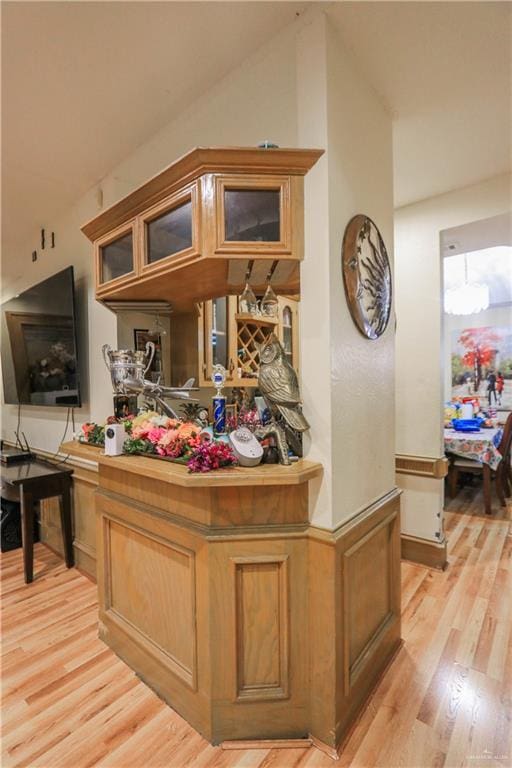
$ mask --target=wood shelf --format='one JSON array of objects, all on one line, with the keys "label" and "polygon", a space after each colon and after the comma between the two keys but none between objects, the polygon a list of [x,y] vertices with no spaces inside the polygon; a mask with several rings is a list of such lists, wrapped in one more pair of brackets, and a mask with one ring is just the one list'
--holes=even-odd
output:
[{"label": "wood shelf", "polygon": [[235,320],[241,322],[249,324],[265,326],[275,326],[279,323],[277,318],[267,317],[260,315],[254,315],[246,313],[236,313],[235,316]]}]

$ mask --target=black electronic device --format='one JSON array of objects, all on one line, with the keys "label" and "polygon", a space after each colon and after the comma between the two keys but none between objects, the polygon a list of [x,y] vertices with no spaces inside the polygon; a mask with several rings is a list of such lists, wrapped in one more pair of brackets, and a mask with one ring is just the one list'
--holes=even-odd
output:
[{"label": "black electronic device", "polygon": [[36,456],[30,450],[23,450],[13,447],[2,447],[0,454],[0,460],[2,464],[9,465],[35,460]]},{"label": "black electronic device", "polygon": [[76,332],[77,327],[75,305],[73,267],[69,267],[15,296],[1,306],[2,337],[1,354],[4,398],[6,404],[70,407],[80,407],[81,403]]}]

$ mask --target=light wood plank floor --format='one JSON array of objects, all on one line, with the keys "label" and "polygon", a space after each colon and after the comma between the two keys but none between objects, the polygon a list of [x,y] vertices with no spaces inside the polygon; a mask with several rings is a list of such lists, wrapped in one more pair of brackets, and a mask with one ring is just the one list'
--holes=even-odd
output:
[{"label": "light wood plank floor", "polygon": [[[441,768],[445,766],[511,766],[512,668],[512,538],[510,530],[511,507],[489,520],[481,513],[482,497],[464,489],[449,505],[446,517],[450,548],[450,568],[443,574],[408,563],[402,563],[404,644],[344,747],[338,766],[357,768],[400,766],[404,768]],[[95,766],[114,768],[230,768],[234,766],[253,768],[331,767],[334,763],[317,749],[224,751],[210,745],[181,718],[165,705],[96,636],[96,587],[75,570],[66,571],[58,558],[41,544],[36,546],[35,566],[37,579],[30,587],[23,584],[21,551],[10,552],[1,557],[3,625],[2,660],[3,694],[2,737],[3,767],[80,768]]]}]

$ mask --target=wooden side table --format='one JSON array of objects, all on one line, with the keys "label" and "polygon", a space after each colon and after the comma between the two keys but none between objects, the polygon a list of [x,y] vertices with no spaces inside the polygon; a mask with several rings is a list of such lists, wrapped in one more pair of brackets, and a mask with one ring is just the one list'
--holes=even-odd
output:
[{"label": "wooden side table", "polygon": [[73,470],[60,468],[42,461],[37,460],[27,463],[1,466],[2,487],[1,492],[2,497],[20,502],[21,508],[22,536],[25,584],[33,581],[33,553],[34,507],[35,503],[47,498],[58,496],[60,501],[60,514],[65,560],[67,568],[74,566],[74,558],[72,544],[71,502],[71,487]]}]

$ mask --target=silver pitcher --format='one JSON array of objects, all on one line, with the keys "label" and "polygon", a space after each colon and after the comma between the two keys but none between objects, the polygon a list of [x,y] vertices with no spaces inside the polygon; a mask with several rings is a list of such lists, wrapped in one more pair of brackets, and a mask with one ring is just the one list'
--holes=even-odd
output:
[{"label": "silver pitcher", "polygon": [[155,352],[155,344],[149,340],[146,344],[145,351],[123,350],[114,350],[107,344],[103,345],[102,350],[105,363],[107,368],[110,372],[114,394],[128,394],[131,390],[125,386],[125,381],[137,382],[143,388],[145,375],[151,365]]}]

